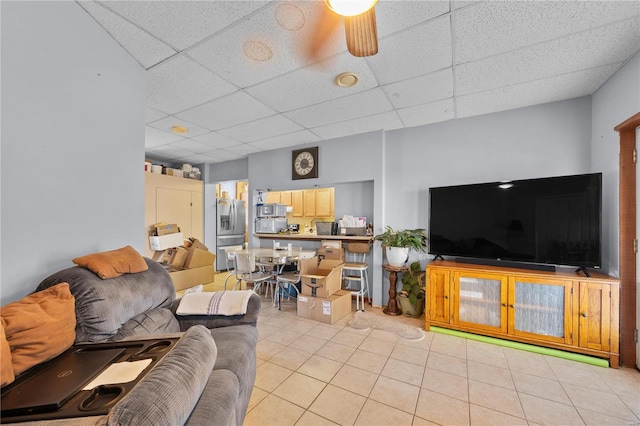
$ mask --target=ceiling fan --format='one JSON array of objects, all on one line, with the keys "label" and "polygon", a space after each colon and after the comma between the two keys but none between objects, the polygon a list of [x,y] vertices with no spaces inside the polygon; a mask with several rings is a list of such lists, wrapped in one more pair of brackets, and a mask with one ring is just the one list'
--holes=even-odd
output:
[{"label": "ceiling fan", "polygon": [[311,55],[316,57],[324,43],[344,19],[345,32],[348,51],[354,56],[363,57],[375,55],[378,51],[378,44],[375,11],[375,6],[378,0],[324,0],[327,6],[318,23],[310,48]]}]

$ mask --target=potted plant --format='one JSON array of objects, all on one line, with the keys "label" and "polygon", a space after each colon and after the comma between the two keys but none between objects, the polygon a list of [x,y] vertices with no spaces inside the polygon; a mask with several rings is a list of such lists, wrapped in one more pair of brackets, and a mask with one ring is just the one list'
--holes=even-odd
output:
[{"label": "potted plant", "polygon": [[401,280],[402,284],[402,289],[398,294],[398,298],[403,314],[404,315],[413,318],[417,318],[421,316],[423,312],[425,304],[425,281],[426,271],[420,269],[420,262],[416,262],[412,262],[408,271],[404,272]]},{"label": "potted plant", "polygon": [[381,242],[386,253],[388,264],[395,266],[402,266],[406,261],[408,257],[409,249],[413,249],[420,252],[425,252],[426,248],[427,238],[424,229],[415,229],[395,230],[391,227],[387,226],[384,233],[374,236],[374,240]]}]

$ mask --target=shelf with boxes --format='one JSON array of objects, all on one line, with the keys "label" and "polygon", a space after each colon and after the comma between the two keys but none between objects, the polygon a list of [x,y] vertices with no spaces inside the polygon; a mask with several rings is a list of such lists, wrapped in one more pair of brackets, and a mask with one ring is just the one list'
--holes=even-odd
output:
[{"label": "shelf with boxes", "polygon": [[211,253],[205,245],[196,238],[189,238],[185,240],[177,224],[158,223],[153,226],[149,237],[150,246],[154,253],[152,259],[165,266],[173,282],[176,292],[196,285],[210,283],[215,279],[215,254]]}]

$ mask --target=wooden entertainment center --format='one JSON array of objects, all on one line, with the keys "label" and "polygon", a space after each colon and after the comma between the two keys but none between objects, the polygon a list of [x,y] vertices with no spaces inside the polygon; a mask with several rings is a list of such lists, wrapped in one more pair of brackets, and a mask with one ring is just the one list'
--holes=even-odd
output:
[{"label": "wooden entertainment center", "polygon": [[427,266],[427,306],[425,314],[425,329],[429,330],[431,325],[530,344],[589,355],[608,359],[611,367],[618,368],[619,361],[619,280],[601,273],[591,272],[589,277],[573,270],[542,271],[461,263],[452,261],[432,261]]}]

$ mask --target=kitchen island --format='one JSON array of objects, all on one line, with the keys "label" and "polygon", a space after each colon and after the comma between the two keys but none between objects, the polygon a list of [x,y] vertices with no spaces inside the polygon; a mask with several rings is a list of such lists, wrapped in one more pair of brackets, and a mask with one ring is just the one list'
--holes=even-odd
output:
[{"label": "kitchen island", "polygon": [[352,242],[370,242],[373,238],[373,236],[356,236],[334,235],[320,235],[313,233],[270,234],[256,233],[254,236],[261,239],[280,240],[314,241],[330,240]]}]

